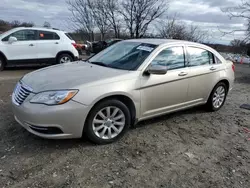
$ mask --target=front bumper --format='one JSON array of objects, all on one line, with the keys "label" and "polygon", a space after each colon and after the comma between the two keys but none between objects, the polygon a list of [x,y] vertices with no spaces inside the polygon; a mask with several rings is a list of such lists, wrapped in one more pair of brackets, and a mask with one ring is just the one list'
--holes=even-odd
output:
[{"label": "front bumper", "polygon": [[[72,100],[66,103],[61,105],[49,106],[41,104],[33,104],[26,100],[25,99],[24,103],[18,106],[12,102],[12,106],[14,114],[16,121],[31,133],[40,137],[52,139],[81,138],[84,125],[85,120],[87,116],[88,111],[88,107]],[[36,131],[35,127],[39,129],[43,129],[41,128],[48,129],[53,129],[62,130],[55,133],[51,132],[45,133],[40,131]]]}]

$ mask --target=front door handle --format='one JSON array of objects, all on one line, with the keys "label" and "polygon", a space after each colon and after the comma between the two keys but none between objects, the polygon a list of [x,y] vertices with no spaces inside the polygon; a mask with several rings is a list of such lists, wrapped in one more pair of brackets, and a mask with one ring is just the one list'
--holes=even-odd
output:
[{"label": "front door handle", "polygon": [[213,71],[217,69],[215,67],[211,67],[211,68],[209,69]]},{"label": "front door handle", "polygon": [[189,73],[186,72],[182,72],[177,75],[181,76],[185,76]]},{"label": "front door handle", "polygon": [[34,46],[34,44],[29,44],[29,46]]},{"label": "front door handle", "polygon": [[55,44],[60,44],[57,42],[55,42]]}]

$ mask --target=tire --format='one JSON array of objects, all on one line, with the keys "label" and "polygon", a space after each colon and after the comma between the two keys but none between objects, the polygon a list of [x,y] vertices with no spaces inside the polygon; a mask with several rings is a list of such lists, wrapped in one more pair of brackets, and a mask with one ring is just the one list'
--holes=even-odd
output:
[{"label": "tire", "polygon": [[73,60],[72,56],[68,54],[63,54],[59,55],[59,57],[57,59],[57,64],[61,64],[66,63],[74,61]]},{"label": "tire", "polygon": [[[131,121],[131,118],[129,110],[127,106],[123,103],[118,100],[112,99],[110,100],[103,101],[94,106],[93,108],[90,112],[87,118],[84,128],[84,133],[89,139],[91,141],[96,144],[108,144],[118,140],[119,139],[123,136],[128,129],[130,125]],[[108,113],[107,108],[110,108],[110,116],[108,119]],[[104,116],[105,117],[100,116],[101,112]],[[106,120],[103,119],[105,118]]]},{"label": "tire", "polygon": [[[221,82],[219,82],[214,88],[212,91],[208,100],[206,106],[209,111],[218,111],[224,104],[225,103],[228,91],[228,89],[225,83]],[[215,101],[219,101],[217,103],[217,105]],[[217,95],[217,99],[214,98],[216,98],[216,94]],[[219,93],[220,95],[219,97],[218,95]],[[224,97],[223,94],[223,92],[224,93]],[[221,88],[222,90],[220,90]],[[221,91],[221,93],[219,92]],[[223,96],[223,99],[222,97]]]},{"label": "tire", "polygon": [[5,67],[5,60],[1,55],[0,57],[0,71],[3,71]]}]

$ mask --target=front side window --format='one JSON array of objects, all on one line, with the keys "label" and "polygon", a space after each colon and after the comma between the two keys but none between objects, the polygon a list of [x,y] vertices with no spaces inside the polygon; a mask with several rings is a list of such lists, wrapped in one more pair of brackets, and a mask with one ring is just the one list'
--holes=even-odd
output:
[{"label": "front side window", "polygon": [[192,67],[193,66],[198,66],[205,65],[214,64],[214,60],[213,55],[212,53],[206,50],[200,48],[192,47],[187,47],[187,51],[189,59],[189,63],[188,65]]},{"label": "front side window", "polygon": [[59,40],[60,38],[56,33],[47,31],[39,31],[39,40]]},{"label": "front side window", "polygon": [[165,49],[160,52],[154,59],[151,63],[152,66],[156,65],[165,66],[167,67],[167,70],[172,70],[181,68],[185,67],[185,59],[183,47],[171,47],[166,49]]},{"label": "front side window", "polygon": [[9,37],[16,37],[18,41],[25,41],[36,40],[36,31],[34,30],[19,30],[21,31],[17,31],[4,38],[3,41],[8,41],[9,39]]},{"label": "front side window", "polygon": [[137,42],[129,42],[125,41],[127,42],[120,42],[113,45],[107,48],[99,53],[88,60],[88,62],[95,64],[96,64],[113,68],[121,69],[126,70],[136,70],[145,60],[152,52],[157,46],[152,44]]}]

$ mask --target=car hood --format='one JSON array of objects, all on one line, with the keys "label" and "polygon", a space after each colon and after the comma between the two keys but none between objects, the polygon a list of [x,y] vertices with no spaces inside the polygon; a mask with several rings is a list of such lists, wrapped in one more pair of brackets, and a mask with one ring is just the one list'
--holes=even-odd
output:
[{"label": "car hood", "polygon": [[33,89],[33,92],[39,92],[47,90],[68,89],[76,89],[80,86],[87,84],[95,84],[93,83],[103,84],[111,79],[114,81],[116,77],[121,77],[122,75],[129,74],[130,71],[115,69],[100,66],[91,64],[86,62],[78,61],[80,62],[67,63],[53,66],[37,70],[26,75],[22,78],[22,82]]}]

